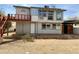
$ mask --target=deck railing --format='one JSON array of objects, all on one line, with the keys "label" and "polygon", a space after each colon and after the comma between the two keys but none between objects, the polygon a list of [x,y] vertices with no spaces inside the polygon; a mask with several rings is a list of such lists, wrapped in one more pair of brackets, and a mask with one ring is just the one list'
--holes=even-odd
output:
[{"label": "deck railing", "polygon": [[8,20],[9,21],[31,21],[31,16],[30,15],[18,14],[8,14],[8,16],[1,16],[0,14],[0,36],[1,38],[5,30],[5,26]]},{"label": "deck railing", "polygon": [[7,17],[5,16],[1,16],[0,14],[0,36],[1,38],[5,30],[5,26],[7,21]]},{"label": "deck railing", "polygon": [[13,21],[31,21],[31,15],[18,14],[8,14],[8,20]]}]

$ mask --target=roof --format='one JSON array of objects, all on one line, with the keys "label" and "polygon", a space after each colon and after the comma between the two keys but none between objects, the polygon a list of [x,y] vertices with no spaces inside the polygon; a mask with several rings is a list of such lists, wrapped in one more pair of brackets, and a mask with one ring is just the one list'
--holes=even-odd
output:
[{"label": "roof", "polygon": [[75,23],[79,24],[79,20],[67,20],[63,22],[66,23],[74,23],[75,25]]},{"label": "roof", "polygon": [[67,11],[65,9],[57,8],[51,8],[39,7],[32,7],[20,6],[14,6],[14,7],[18,8],[16,7],[23,8],[33,8],[40,9],[44,10],[42,9],[46,10],[44,9],[48,10],[46,9],[51,10],[56,10]]},{"label": "roof", "polygon": [[43,9],[45,9],[56,10],[67,11],[65,9],[57,8],[51,8],[39,7],[30,7],[32,8]]},{"label": "roof", "polygon": [[12,6],[14,7],[18,8],[16,7],[23,8],[29,8],[31,7],[21,6],[14,6],[16,5]]}]

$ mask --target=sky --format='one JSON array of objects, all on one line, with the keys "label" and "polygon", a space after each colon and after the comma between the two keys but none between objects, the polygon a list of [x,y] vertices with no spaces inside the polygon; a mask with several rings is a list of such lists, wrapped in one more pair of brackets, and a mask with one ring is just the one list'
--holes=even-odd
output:
[{"label": "sky", "polygon": [[8,14],[15,14],[16,12],[15,7],[14,9],[13,5],[24,6],[31,7],[29,6],[40,7],[44,7],[42,6],[47,5],[52,8],[54,6],[57,8],[59,8],[67,10],[67,11],[64,12],[64,20],[66,20],[70,17],[72,17],[79,16],[79,4],[0,4],[0,10],[3,10],[6,14],[10,13]]}]

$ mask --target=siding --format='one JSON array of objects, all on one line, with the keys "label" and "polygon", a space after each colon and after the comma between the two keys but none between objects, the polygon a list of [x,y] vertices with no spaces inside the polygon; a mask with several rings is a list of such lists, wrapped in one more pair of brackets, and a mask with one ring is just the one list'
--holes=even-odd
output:
[{"label": "siding", "polygon": [[[33,25],[31,26],[32,30],[31,28],[31,33],[44,34],[61,34],[62,33],[61,26],[60,24],[60,29],[52,29],[51,30],[49,29],[44,30],[46,29],[43,30],[41,24],[43,23],[35,23],[30,25]],[[34,25],[35,24],[37,25]]]},{"label": "siding", "polygon": [[31,16],[32,14],[31,18],[32,22],[64,22],[62,21],[63,19],[63,11],[62,14],[62,20],[56,20],[56,11],[54,11],[54,16],[53,14],[54,18],[52,20],[48,20],[48,13],[46,17],[43,17],[43,19],[40,18],[39,15],[38,9],[31,8]]},{"label": "siding", "polygon": [[35,23],[31,23],[31,33],[35,33]]},{"label": "siding", "polygon": [[73,31],[74,34],[79,34],[79,28],[74,28]]},{"label": "siding", "polygon": [[31,29],[31,24],[26,22],[16,22],[16,33],[19,34],[25,34],[30,33]]},{"label": "siding", "polygon": [[[16,8],[16,14],[22,14],[29,15],[30,13],[29,9],[25,8]],[[22,11],[23,9],[24,11],[25,12]]]}]

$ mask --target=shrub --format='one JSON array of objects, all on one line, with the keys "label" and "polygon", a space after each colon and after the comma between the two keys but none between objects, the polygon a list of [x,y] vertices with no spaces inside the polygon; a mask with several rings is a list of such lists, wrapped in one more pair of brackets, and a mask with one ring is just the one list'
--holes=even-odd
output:
[{"label": "shrub", "polygon": [[12,34],[14,35],[8,37],[8,36],[3,38],[8,39],[14,39],[18,40],[23,39],[24,43],[25,41],[32,42],[34,41],[32,36],[29,34],[24,35],[26,34],[18,34],[20,35]]},{"label": "shrub", "polygon": [[33,42],[34,41],[33,37],[28,34],[23,36],[22,37],[23,41]]},{"label": "shrub", "polygon": [[21,35],[19,35],[13,34],[12,37],[14,39],[22,39]]}]

